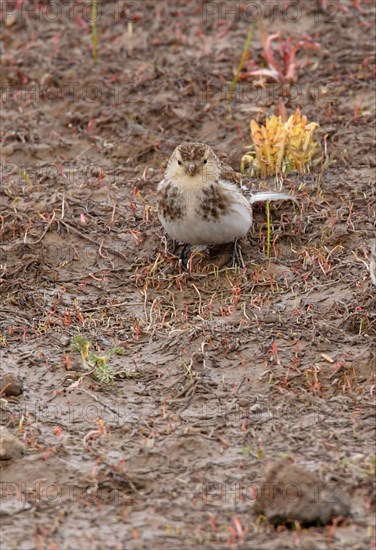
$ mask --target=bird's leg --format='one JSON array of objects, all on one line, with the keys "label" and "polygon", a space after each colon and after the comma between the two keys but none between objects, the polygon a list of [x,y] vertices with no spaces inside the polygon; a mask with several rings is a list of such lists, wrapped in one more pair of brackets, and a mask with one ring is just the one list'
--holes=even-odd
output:
[{"label": "bird's leg", "polygon": [[228,267],[233,267],[237,266],[241,268],[244,268],[244,264],[240,248],[238,243],[238,239],[235,239],[233,244],[233,248],[232,253],[227,263]]},{"label": "bird's leg", "polygon": [[182,263],[185,269],[187,269],[190,255],[190,248],[188,244],[185,244],[182,249],[181,253],[180,254],[180,260]]}]

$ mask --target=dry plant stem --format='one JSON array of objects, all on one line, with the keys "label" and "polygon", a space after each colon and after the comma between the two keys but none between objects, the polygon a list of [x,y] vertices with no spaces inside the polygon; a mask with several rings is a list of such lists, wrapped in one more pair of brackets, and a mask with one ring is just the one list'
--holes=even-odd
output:
[{"label": "dry plant stem", "polygon": [[[97,240],[91,238],[86,235],[77,229],[72,225],[67,223],[67,222],[61,220],[61,222],[66,228],[71,230],[85,240],[89,241],[93,244],[98,245],[98,244]],[[127,257],[123,254],[115,249],[111,247],[104,247],[102,243],[101,248],[103,250],[107,250],[107,251],[124,259],[127,260]]]},{"label": "dry plant stem", "polygon": [[92,53],[94,61],[96,64],[98,61],[97,38],[97,0],[92,0],[91,22],[92,34]]},{"label": "dry plant stem", "polygon": [[271,243],[271,225],[270,206],[270,201],[266,201],[266,207],[267,227],[267,246],[266,253],[268,258],[270,259]]}]

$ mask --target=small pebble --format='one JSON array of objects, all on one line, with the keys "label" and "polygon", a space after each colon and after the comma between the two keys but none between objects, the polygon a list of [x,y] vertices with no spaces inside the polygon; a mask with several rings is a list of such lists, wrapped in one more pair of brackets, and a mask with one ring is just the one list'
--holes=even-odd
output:
[{"label": "small pebble", "polygon": [[66,335],[62,335],[60,339],[60,344],[63,346],[68,346],[70,343],[71,339],[70,337]]}]

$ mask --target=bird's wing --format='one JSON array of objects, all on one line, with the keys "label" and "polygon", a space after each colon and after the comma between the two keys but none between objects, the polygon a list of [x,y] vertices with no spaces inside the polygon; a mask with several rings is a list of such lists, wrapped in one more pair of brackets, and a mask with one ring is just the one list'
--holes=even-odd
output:
[{"label": "bird's wing", "polygon": [[223,180],[228,181],[235,184],[240,187],[241,186],[242,178],[241,174],[240,174],[236,172],[228,165],[220,161],[220,179]]}]

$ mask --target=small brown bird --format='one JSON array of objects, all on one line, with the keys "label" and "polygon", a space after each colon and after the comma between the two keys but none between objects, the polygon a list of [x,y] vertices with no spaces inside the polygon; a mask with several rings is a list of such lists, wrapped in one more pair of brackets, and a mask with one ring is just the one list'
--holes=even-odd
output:
[{"label": "small brown bird", "polygon": [[233,252],[230,259],[232,264],[243,265],[237,243],[239,238],[245,237],[252,224],[252,203],[270,200],[296,200],[291,195],[268,191],[255,194],[248,200],[241,191],[241,175],[237,173],[229,166],[221,162],[207,144],[183,142],[175,149],[169,160],[163,180],[159,183],[157,195],[159,219],[165,230],[172,239],[185,244],[180,257],[185,264],[187,260],[186,253],[187,245],[216,245],[234,242]]}]

